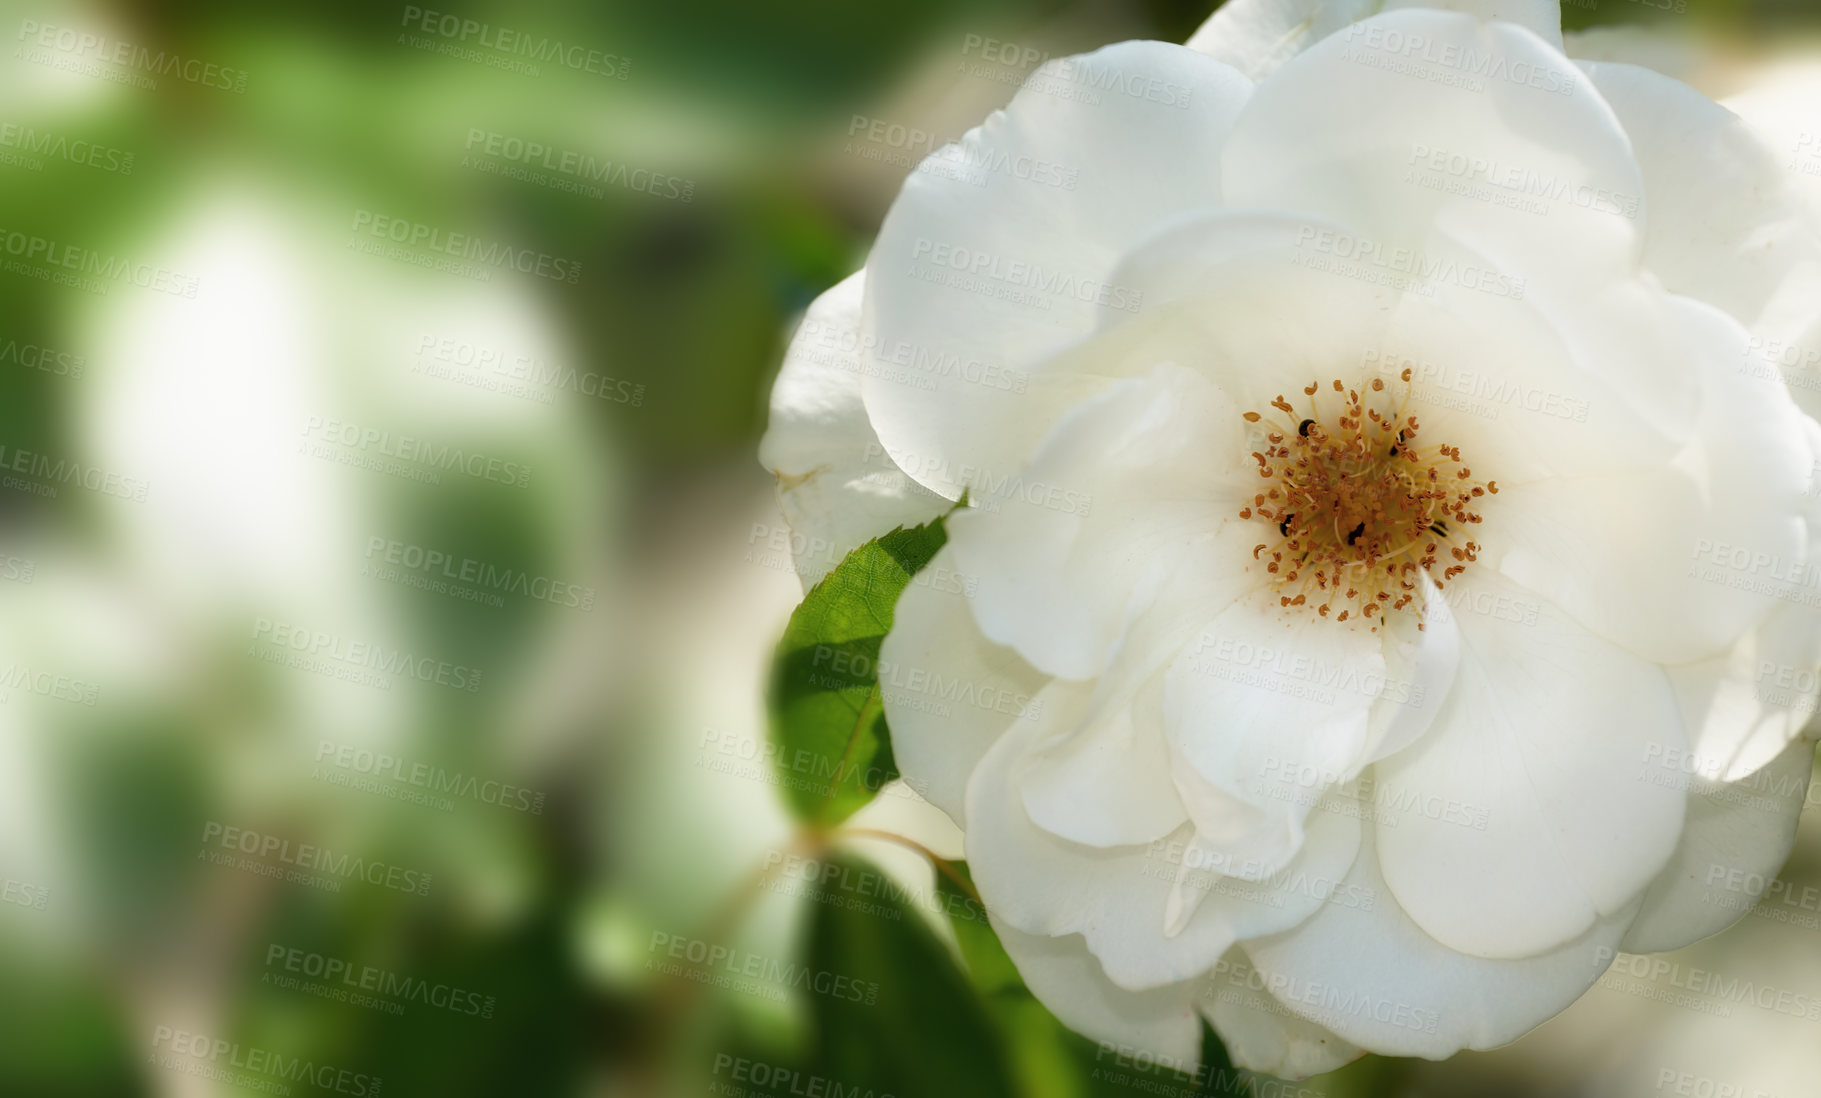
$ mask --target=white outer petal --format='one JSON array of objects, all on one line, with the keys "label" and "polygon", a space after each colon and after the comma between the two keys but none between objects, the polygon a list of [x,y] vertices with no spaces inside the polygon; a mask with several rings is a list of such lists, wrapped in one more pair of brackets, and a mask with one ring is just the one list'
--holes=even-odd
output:
[{"label": "white outer petal", "polygon": [[1012,651],[984,639],[974,622],[967,593],[972,580],[956,570],[953,545],[944,545],[901,595],[895,607],[893,628],[880,647],[880,663],[894,669],[880,679],[880,690],[896,763],[909,786],[964,827],[966,783],[981,758],[1011,723],[1036,720],[1035,698],[1049,678],[1032,669]]},{"label": "white outer petal", "polygon": [[1363,761],[1369,763],[1396,754],[1422,738],[1434,724],[1452,689],[1461,659],[1461,635],[1458,621],[1446,598],[1426,572],[1417,573],[1423,596],[1421,621],[1408,614],[1395,615],[1382,629],[1387,687],[1373,704]]},{"label": "white outer petal", "polygon": [[1362,1055],[1364,1050],[1299,1015],[1247,979],[1222,979],[1229,973],[1249,973],[1251,969],[1241,948],[1236,947],[1218,964],[1200,1005],[1237,1066],[1294,1080],[1337,1069]]},{"label": "white outer petal", "polygon": [[1683,779],[1688,784],[1688,817],[1674,856],[1645,894],[1643,908],[1620,944],[1625,953],[1647,953],[1679,949],[1727,927],[1744,916],[1757,898],[1738,885],[1743,879],[1773,880],[1793,846],[1797,821],[1809,787],[1816,746],[1809,740],[1800,740],[1792,744],[1769,766],[1741,782],[1721,783],[1666,770],[1662,777]]},{"label": "white outer petal", "polygon": [[[1812,231],[1821,232],[1821,140],[1817,140],[1815,119],[1821,116],[1821,64],[1810,54],[1762,66],[1750,73],[1750,86],[1729,96],[1722,104],[1739,115],[1773,155],[1797,198]],[[1821,415],[1821,273],[1805,265],[1782,288],[1779,302],[1768,308],[1752,333],[1763,341],[1759,348],[1761,362],[1782,370],[1796,400],[1811,416]]]},{"label": "white outer petal", "polygon": [[[1018,791],[1031,746],[1043,729],[1013,728],[997,742],[975,770],[968,789],[968,860],[983,901],[998,918],[1027,933],[1053,935],[1081,934],[1113,983],[1129,990],[1144,990],[1199,977],[1239,938],[1278,932],[1306,918],[1324,903],[1326,894],[1309,881],[1339,879],[1354,859],[1361,831],[1357,817],[1326,811],[1310,822],[1304,852],[1275,879],[1259,882],[1237,881],[1184,862],[1192,831],[1186,827],[1166,842],[1112,849],[1074,844],[1038,827],[1025,812]],[[1194,910],[1177,926],[1170,918],[1184,868],[1189,870]],[[1044,721],[1057,711],[1045,709]]]},{"label": "white outer petal", "polygon": [[[1667,314],[1702,387],[1691,438],[1672,462],[1638,470],[1591,468],[1583,475],[1535,481],[1483,501],[1489,562],[1506,577],[1548,599],[1603,637],[1660,663],[1683,663],[1719,656],[1779,606],[1773,580],[1810,560],[1802,513],[1813,463],[1802,416],[1776,378],[1756,379],[1740,373],[1749,339],[1737,322],[1716,308],[1688,298],[1670,297]],[[1750,566],[1742,570],[1729,564],[1733,547],[1744,548]]]},{"label": "white outer petal", "polygon": [[1199,1062],[1201,1029],[1194,1001],[1200,984],[1189,981],[1140,992],[1127,991],[1110,982],[1079,934],[1060,937],[1027,934],[990,915],[991,925],[1030,991],[1067,1027],[1102,1044],[1120,1045],[1192,1072]]},{"label": "white outer petal", "polygon": [[1131,618],[1145,608],[1171,573],[1191,568],[1217,576],[1232,569],[1209,539],[1225,524],[1237,524],[1245,448],[1239,410],[1223,394],[1189,369],[1165,363],[1148,378],[1122,380],[1070,410],[1003,491],[983,493],[968,510],[956,514],[948,526],[959,569],[980,581],[974,611],[984,633],[1050,674],[1075,679],[1091,678],[1104,670]]},{"label": "white outer petal", "polygon": [[1805,326],[1821,316],[1821,239],[1774,155],[1740,118],[1689,86],[1634,64],[1581,62],[1629,135],[1641,169],[1650,216],[1642,262],[1670,290],[1724,309],[1756,335],[1773,340],[1793,335],[1792,319]]},{"label": "white outer petal", "polygon": [[1636,903],[1598,922],[1578,939],[1538,956],[1517,960],[1490,960],[1453,952],[1424,933],[1391,898],[1379,873],[1371,829],[1367,829],[1360,855],[1345,885],[1378,898],[1372,906],[1329,904],[1292,931],[1242,943],[1265,988],[1291,1009],[1353,1043],[1378,1053],[1443,1059],[1462,1049],[1487,1049],[1512,1041],[1565,1008],[1588,989],[1613,960],[1618,940],[1635,915]]},{"label": "white outer petal", "polygon": [[[950,161],[979,178],[934,171],[913,171],[881,227],[867,266],[866,330],[880,345],[918,356],[998,366],[997,377],[1026,381],[1006,387],[971,382],[966,371],[944,371],[927,392],[869,376],[861,384],[869,415],[887,451],[920,483],[950,498],[1015,474],[1055,419],[1105,382],[1093,374],[1059,369],[1050,357],[1088,336],[1100,319],[1101,302],[1127,318],[1142,312],[1143,300],[1109,281],[1115,262],[1133,243],[1174,215],[1220,203],[1220,158],[1229,127],[1252,89],[1250,82],[1230,68],[1182,46],[1134,40],[1041,68],[1005,109],[931,159]],[[1047,186],[993,166],[1028,162],[1059,166],[1074,186]],[[1093,90],[1093,96],[1054,94],[1058,88]]]},{"label": "white outer petal", "polygon": [[[1517,613],[1461,614],[1462,659],[1453,690],[1435,726],[1422,742],[1374,766],[1379,798],[1409,809],[1382,819],[1376,830],[1379,863],[1397,901],[1426,932],[1451,949],[1488,958],[1520,958],[1555,948],[1632,903],[1667,862],[1682,830],[1685,796],[1640,778],[1650,751],[1682,746],[1681,717],[1662,669],[1594,636],[1547,603],[1529,625]],[[1454,580],[1465,588],[1487,590],[1508,606],[1515,590],[1494,574],[1479,569]]]},{"label": "white outer petal", "polygon": [[1254,80],[1262,80],[1289,58],[1349,24],[1383,11],[1412,7],[1424,7],[1464,12],[1486,19],[1497,19],[1524,25],[1561,50],[1562,46],[1559,0],[1318,0],[1227,0],[1189,39],[1186,45],[1235,66]]},{"label": "white outer petal", "polygon": [[779,478],[779,500],[790,529],[789,546],[806,592],[832,570],[850,550],[899,526],[921,524],[947,511],[948,502],[914,482],[887,457],[867,418],[860,391],[862,373],[879,366],[857,350],[864,272],[851,275],[813,301],[794,335],[771,394],[769,425],[759,447],[760,462]]},{"label": "white outer petal", "polygon": [[1345,624],[1316,617],[1305,608],[1281,609],[1275,588],[1266,588],[1230,606],[1204,628],[1196,643],[1185,649],[1168,671],[1165,698],[1166,730],[1184,800],[1202,842],[1228,860],[1237,875],[1255,878],[1275,873],[1301,846],[1304,818],[1325,788],[1352,779],[1364,763],[1370,711],[1383,690],[1385,664],[1380,639],[1365,621]]},{"label": "white outer petal", "polygon": [[[1544,218],[1518,207],[1483,202],[1472,191],[1446,187],[1445,172],[1434,187],[1412,176],[1437,153],[1537,173],[1570,187],[1639,196],[1643,186],[1625,132],[1583,72],[1538,35],[1507,22],[1486,23],[1458,13],[1413,9],[1380,14],[1312,47],[1259,85],[1235,124],[1222,160],[1222,190],[1228,205],[1293,210],[1348,226],[1370,244],[1363,259],[1407,249],[1426,256],[1443,234],[1485,257],[1507,280],[1521,276],[1534,292],[1560,285],[1566,294],[1632,275],[1642,233],[1635,223],[1566,201],[1553,202]],[[1439,83],[1425,75],[1461,81],[1467,86]],[[1526,81],[1501,78],[1496,73],[1522,74]]]}]

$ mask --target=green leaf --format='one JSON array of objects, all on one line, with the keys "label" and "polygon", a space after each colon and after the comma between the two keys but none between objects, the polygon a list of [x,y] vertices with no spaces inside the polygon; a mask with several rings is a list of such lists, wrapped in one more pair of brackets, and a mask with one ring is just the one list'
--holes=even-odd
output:
[{"label": "green leaf", "polygon": [[[1014,1092],[998,1030],[944,944],[938,940],[917,911],[887,889],[862,908],[851,903],[851,897],[837,892],[817,897],[807,952],[812,978],[830,991],[809,996],[817,1034],[812,1063],[830,1092],[889,1094],[902,1098],[1005,1098]],[[880,872],[847,854],[835,860],[858,871]]]},{"label": "green leaf", "polygon": [[808,594],[791,616],[774,665],[771,692],[773,760],[786,803],[801,820],[826,829],[839,823],[872,799],[880,787],[897,776],[877,685],[879,648],[892,623],[896,601],[913,576],[927,564],[947,539],[941,519],[922,526],[898,529],[854,550]]},{"label": "green leaf", "polygon": [[993,995],[1005,992],[1029,995],[1015,966],[1005,951],[989,922],[971,877],[971,872],[964,861],[944,862],[949,872],[942,872],[943,866],[938,866],[937,885],[943,908],[955,933],[959,948],[975,988],[983,994]]}]

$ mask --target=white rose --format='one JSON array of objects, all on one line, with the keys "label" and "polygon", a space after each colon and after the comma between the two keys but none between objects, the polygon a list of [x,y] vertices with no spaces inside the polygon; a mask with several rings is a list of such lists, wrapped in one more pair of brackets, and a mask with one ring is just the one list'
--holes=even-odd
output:
[{"label": "white rose", "polygon": [[1004,110],[910,174],[865,267],[814,304],[778,381],[762,457],[775,472],[810,578],[862,540],[968,500],[934,564],[962,580],[907,588],[880,659],[894,753],[908,781],[963,826],[974,879],[1028,985],[1065,1023],[1092,1037],[1192,1066],[1203,1015],[1243,1066],[1294,1076],[1335,1068],[1363,1050],[1432,1057],[1509,1042],[1578,998],[1616,953],[1673,949],[1729,925],[1751,902],[1737,882],[1776,872],[1806,790],[1821,633],[1815,554],[1817,426],[1792,403],[1775,350],[1813,330],[1821,249],[1778,164],[1729,113],[1682,84],[1636,66],[1568,60],[1555,2],[1232,0],[1185,46],[1133,41],[1044,66]]}]

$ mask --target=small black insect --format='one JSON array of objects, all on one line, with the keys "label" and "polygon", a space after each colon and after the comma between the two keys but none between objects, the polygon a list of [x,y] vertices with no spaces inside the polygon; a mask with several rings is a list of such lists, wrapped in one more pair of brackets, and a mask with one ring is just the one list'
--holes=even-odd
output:
[{"label": "small black insect", "polygon": [[1298,430],[1301,437],[1308,437],[1309,429],[1314,423],[1313,419],[1305,419],[1300,424]]},{"label": "small black insect", "polygon": [[1346,543],[1350,546],[1354,545],[1357,539],[1362,536],[1365,530],[1365,525],[1362,520],[1347,536]]}]

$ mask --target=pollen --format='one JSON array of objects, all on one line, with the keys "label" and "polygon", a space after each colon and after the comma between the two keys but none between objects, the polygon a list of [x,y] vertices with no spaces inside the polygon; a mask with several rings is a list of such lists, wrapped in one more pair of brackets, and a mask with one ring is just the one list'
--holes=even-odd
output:
[{"label": "pollen", "polygon": [[1402,373],[1403,395],[1395,401],[1383,378],[1374,378],[1364,394],[1335,380],[1325,387],[1317,380],[1301,391],[1307,407],[1301,409],[1280,394],[1270,404],[1275,413],[1244,413],[1260,447],[1249,455],[1264,484],[1238,517],[1262,524],[1254,559],[1266,560],[1282,608],[1309,607],[1328,621],[1368,621],[1375,632],[1391,613],[1420,614],[1416,576],[1426,572],[1439,589],[1465,572],[1483,547],[1462,532],[1483,521],[1477,507],[1484,496],[1498,494],[1497,482],[1477,480],[1458,446],[1423,440],[1421,423],[1409,408],[1410,370]]}]

